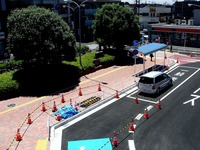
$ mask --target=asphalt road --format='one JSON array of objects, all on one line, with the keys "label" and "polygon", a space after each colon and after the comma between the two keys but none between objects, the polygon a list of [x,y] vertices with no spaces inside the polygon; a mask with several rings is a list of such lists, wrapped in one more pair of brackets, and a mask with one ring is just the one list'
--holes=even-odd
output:
[{"label": "asphalt road", "polygon": [[200,137],[200,126],[199,128],[200,120],[199,114],[200,112],[200,80],[200,63],[195,63],[178,67],[178,68],[169,74],[174,77],[175,81],[173,87],[170,92],[172,92],[168,96],[163,99],[162,104],[164,108],[158,113],[150,119],[149,119],[147,123],[139,128],[135,133],[134,138],[136,146],[136,149],[141,150],[175,150],[195,150],[200,149],[200,145],[199,141]]},{"label": "asphalt road", "polygon": [[[139,104],[135,104],[134,101],[137,91],[137,90],[131,93],[102,109],[80,121],[63,130],[62,143],[62,150],[67,150],[70,141],[78,141],[90,139],[113,138],[114,131],[116,131],[119,145],[113,149],[124,150],[134,149],[141,150],[183,150],[195,150],[200,149],[200,145],[199,141],[200,135],[200,116],[199,118],[200,110],[200,89],[199,79],[200,75],[200,61],[195,63],[185,64],[169,71],[169,73],[173,78],[173,86],[168,88],[159,95],[155,96],[139,93],[138,97],[139,99]],[[134,123],[136,125],[135,133],[129,133],[129,124],[133,116],[135,118]],[[150,118],[144,120],[143,115],[145,108],[148,108],[148,111]],[[158,100],[161,100],[162,109],[158,110],[156,106]],[[105,145],[112,144],[108,141],[98,148],[96,146],[95,149],[104,149]],[[93,149],[91,145],[89,150]]]}]

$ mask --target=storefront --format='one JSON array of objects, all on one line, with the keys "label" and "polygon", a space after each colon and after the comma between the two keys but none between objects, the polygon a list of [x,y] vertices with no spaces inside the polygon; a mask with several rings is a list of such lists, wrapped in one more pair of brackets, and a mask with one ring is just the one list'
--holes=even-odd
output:
[{"label": "storefront", "polygon": [[150,25],[150,27],[148,29],[149,37],[149,41],[152,42],[158,42],[166,44],[174,45],[178,46],[195,47],[200,47],[200,26],[179,25],[162,24],[153,24],[155,25]]}]

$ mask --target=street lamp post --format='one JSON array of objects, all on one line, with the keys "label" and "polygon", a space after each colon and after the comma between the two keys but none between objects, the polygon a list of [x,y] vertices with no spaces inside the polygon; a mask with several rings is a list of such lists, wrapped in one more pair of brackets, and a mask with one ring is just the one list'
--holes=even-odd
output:
[{"label": "street lamp post", "polygon": [[79,28],[78,32],[79,36],[79,57],[81,68],[82,66],[81,52],[81,9],[80,11],[81,5],[82,7],[84,3],[88,1],[89,0],[84,0],[80,5],[74,1],[68,0],[64,2],[71,2],[75,4],[79,10]]}]

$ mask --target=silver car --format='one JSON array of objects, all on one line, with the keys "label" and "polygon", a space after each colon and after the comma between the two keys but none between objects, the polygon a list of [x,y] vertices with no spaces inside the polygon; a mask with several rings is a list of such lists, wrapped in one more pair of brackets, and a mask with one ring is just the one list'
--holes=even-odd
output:
[{"label": "silver car", "polygon": [[138,84],[138,88],[140,92],[152,94],[159,94],[161,90],[162,90],[168,86],[170,86],[174,83],[172,83],[172,78],[167,74],[163,72],[157,71],[152,71],[150,72],[145,74],[141,76],[139,81]]}]

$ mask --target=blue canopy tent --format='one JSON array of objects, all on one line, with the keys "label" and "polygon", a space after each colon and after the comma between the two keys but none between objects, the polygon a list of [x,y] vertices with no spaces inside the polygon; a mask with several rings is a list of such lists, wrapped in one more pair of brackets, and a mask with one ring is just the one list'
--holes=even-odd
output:
[{"label": "blue canopy tent", "polygon": [[[166,49],[167,47],[167,45],[166,44],[156,43],[149,43],[151,44],[147,44],[139,47],[138,50],[139,52],[143,54],[143,59],[145,59],[146,55],[153,54],[151,53],[155,53],[155,58],[154,64],[156,64],[156,55],[155,51],[156,52],[160,50]],[[145,71],[145,61],[143,61],[143,68]],[[165,64],[165,57],[164,59],[164,66]],[[164,52],[165,54],[165,51]]]}]

